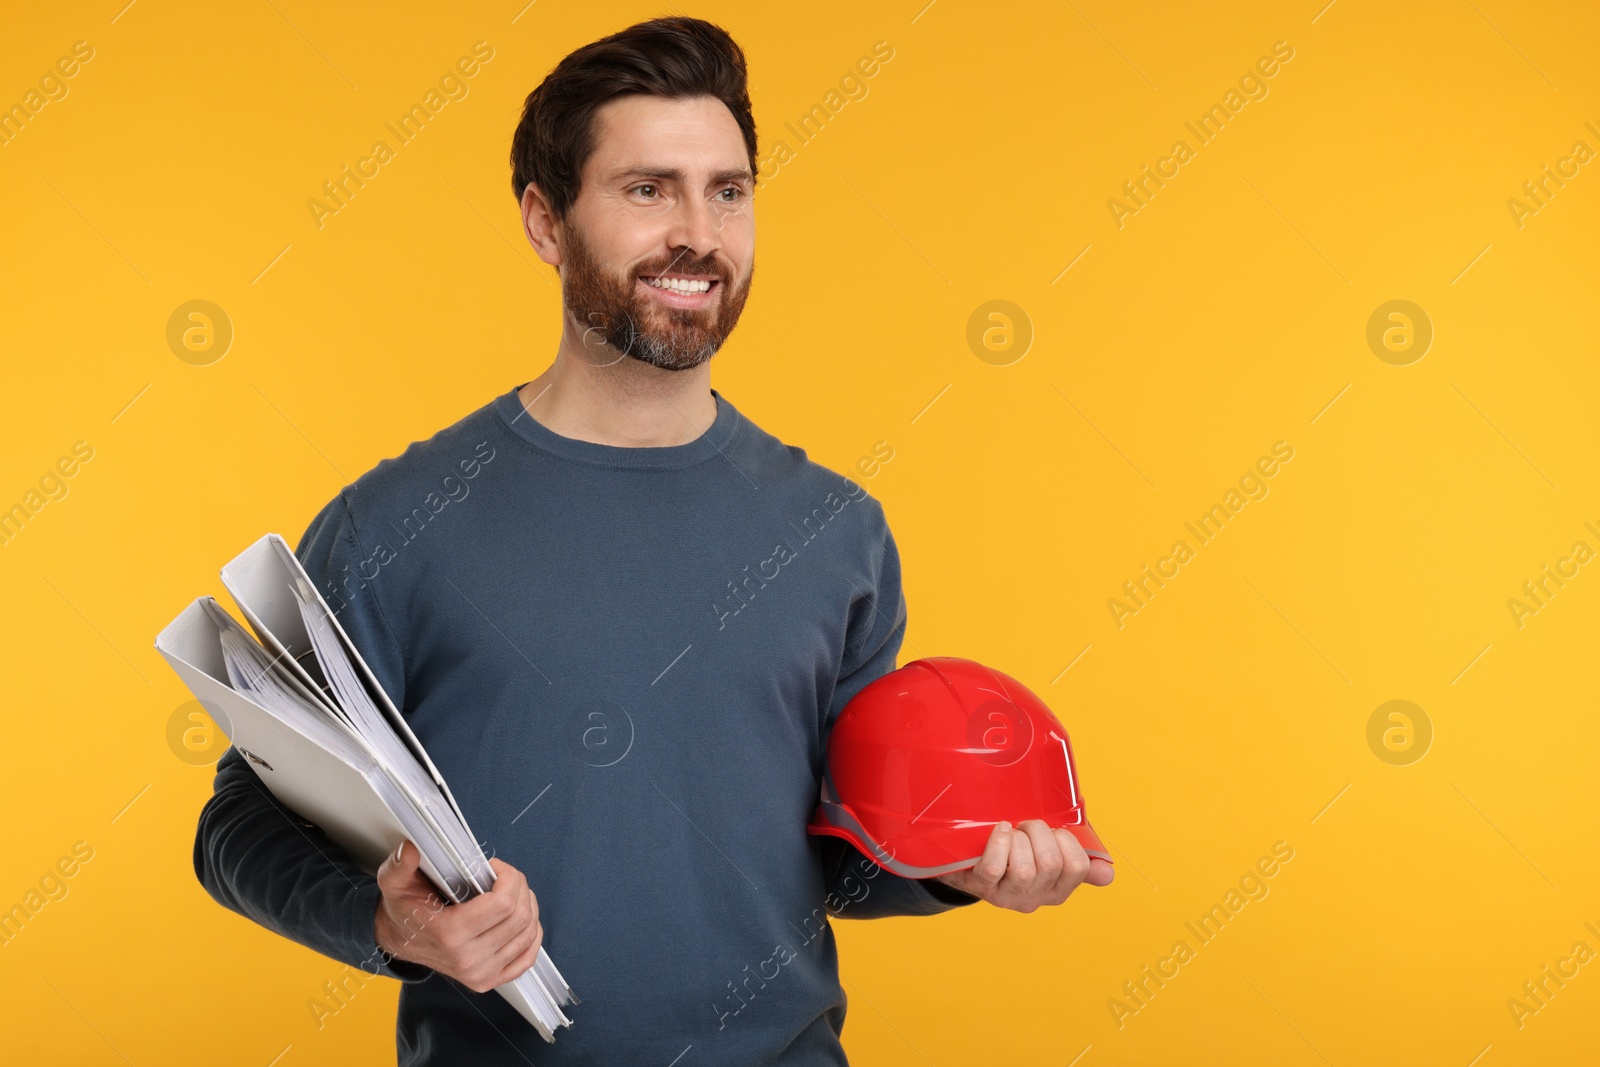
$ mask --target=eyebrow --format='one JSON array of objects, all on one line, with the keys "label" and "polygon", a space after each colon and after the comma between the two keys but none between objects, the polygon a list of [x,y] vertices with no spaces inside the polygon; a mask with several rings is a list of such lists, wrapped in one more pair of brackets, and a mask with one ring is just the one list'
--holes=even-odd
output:
[{"label": "eyebrow", "polygon": [[[613,174],[613,180],[629,180],[641,178],[654,178],[667,180],[681,184],[685,183],[687,177],[681,169],[635,166]],[[711,176],[712,182],[717,183],[729,181],[751,182],[753,176],[749,169],[719,170]]]}]

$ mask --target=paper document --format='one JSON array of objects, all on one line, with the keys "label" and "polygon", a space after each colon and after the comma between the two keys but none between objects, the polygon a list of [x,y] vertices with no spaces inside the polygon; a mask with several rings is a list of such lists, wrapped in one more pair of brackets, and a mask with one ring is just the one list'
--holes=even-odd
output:
[{"label": "paper document", "polygon": [[[448,902],[461,903],[491,889],[495,873],[437,769],[283,539],[270,533],[224,567],[221,578],[255,633],[253,637],[211,597],[196,598],[157,638],[156,646],[278,801],[323,830],[370,874],[407,839],[419,849],[421,869]],[[548,1040],[573,1021],[560,1009],[579,1002],[542,945],[533,967],[496,990]]]}]

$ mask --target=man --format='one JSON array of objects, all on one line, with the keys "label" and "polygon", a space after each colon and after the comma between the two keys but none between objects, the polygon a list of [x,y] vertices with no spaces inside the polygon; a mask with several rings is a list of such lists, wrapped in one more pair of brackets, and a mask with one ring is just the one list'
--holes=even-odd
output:
[{"label": "man", "polygon": [[[492,891],[461,905],[441,905],[408,842],[372,877],[317,830],[281,808],[232,749],[222,760],[196,835],[195,868],[202,883],[221,904],[328,956],[403,981],[396,1035],[401,1064],[841,1064],[845,1003],[828,918],[934,914],[982,900],[1024,912],[1063,901],[1080,883],[1109,884],[1111,867],[1036,819],[996,830],[977,868],[924,881],[895,877],[838,839],[807,836],[829,729],[847,700],[895,665],[906,619],[897,549],[876,499],[758,428],[709,385],[709,361],[738,321],[753,279],[755,139],[742,52],[722,29],[691,18],[642,23],[572,53],[530,95],[512,145],[513,178],[529,242],[561,277],[565,318],[556,360],[541,374],[358,478],[315,516],[296,553],[447,780],[499,876]],[[491,990],[531,966],[542,943],[583,1001],[550,1046]]]}]

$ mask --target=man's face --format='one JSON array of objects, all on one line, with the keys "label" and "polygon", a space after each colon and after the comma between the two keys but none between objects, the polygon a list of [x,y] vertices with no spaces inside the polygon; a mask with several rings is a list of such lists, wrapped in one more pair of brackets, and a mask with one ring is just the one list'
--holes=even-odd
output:
[{"label": "man's face", "polygon": [[668,370],[688,370],[708,361],[734,329],[746,301],[753,275],[753,182],[744,140],[730,111],[710,96],[677,101],[636,94],[611,100],[597,111],[596,148],[584,166],[580,190],[561,231],[563,300],[586,349],[603,341],[623,355]]}]

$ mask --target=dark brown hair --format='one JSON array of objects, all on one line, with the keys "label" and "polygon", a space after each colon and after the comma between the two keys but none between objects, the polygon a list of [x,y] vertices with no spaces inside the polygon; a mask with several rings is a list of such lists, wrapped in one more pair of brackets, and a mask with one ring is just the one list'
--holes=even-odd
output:
[{"label": "dark brown hair", "polygon": [[726,31],[708,21],[687,17],[664,17],[639,23],[569,53],[527,97],[511,148],[513,191],[519,201],[530,181],[544,193],[557,220],[563,220],[579,192],[582,169],[595,147],[595,111],[609,100],[627,94],[647,94],[675,100],[710,95],[725,104],[740,127],[748,150],[752,181],[757,173],[757,136],[748,93],[746,63],[742,50]]}]

